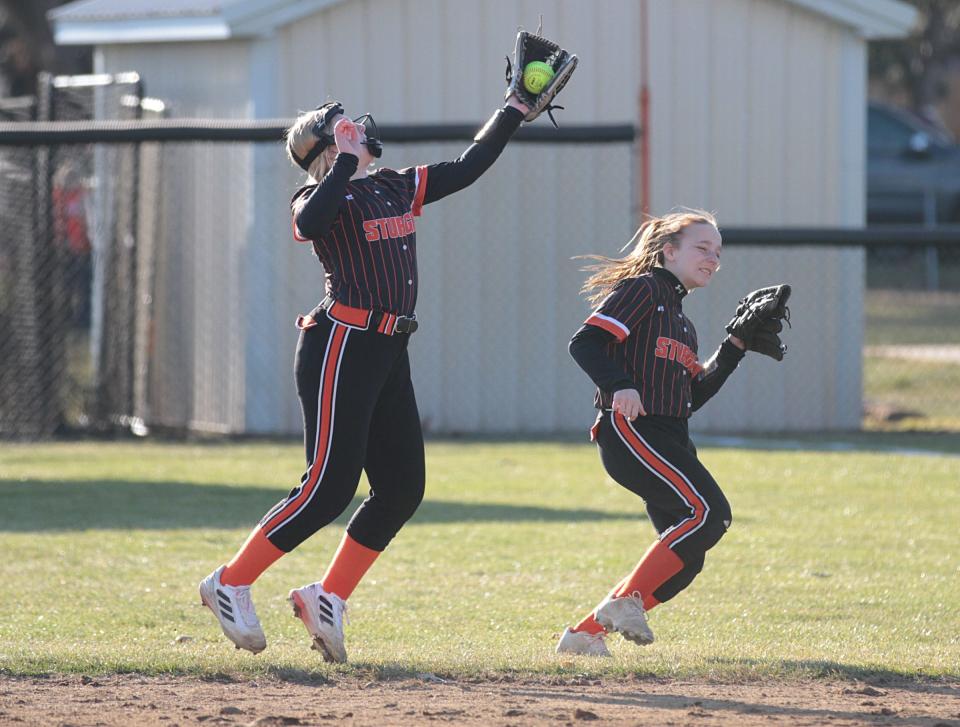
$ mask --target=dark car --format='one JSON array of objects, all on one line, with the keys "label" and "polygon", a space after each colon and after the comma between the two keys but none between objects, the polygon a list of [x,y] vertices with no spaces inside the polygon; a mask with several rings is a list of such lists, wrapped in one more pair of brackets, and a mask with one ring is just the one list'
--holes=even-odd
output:
[{"label": "dark car", "polygon": [[960,148],[945,131],[906,111],[873,101],[868,105],[867,190],[867,224],[928,224],[960,222]]}]

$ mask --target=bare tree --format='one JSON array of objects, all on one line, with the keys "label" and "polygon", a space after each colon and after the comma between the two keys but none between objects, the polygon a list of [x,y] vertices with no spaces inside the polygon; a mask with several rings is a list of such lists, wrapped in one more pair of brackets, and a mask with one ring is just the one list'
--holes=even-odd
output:
[{"label": "bare tree", "polygon": [[877,41],[870,44],[869,68],[871,79],[880,81],[892,95],[899,91],[905,96],[913,110],[933,121],[939,121],[937,107],[946,92],[948,71],[960,62],[960,0],[907,0],[920,11],[917,26],[909,37],[901,40]]},{"label": "bare tree", "polygon": [[32,95],[35,91],[37,73],[41,71],[69,72],[74,73],[89,70],[90,56],[89,48],[57,48],[54,44],[53,34],[46,13],[54,7],[64,4],[67,0],[0,0],[0,73],[5,81],[5,90],[8,95],[15,96]]}]

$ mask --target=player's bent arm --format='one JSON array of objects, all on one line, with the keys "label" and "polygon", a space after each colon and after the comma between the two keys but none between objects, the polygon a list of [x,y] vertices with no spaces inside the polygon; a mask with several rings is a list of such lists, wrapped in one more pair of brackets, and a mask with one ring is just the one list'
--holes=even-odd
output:
[{"label": "player's bent arm", "polygon": [[359,161],[358,157],[352,154],[340,153],[331,169],[320,181],[309,195],[294,200],[293,205],[294,222],[301,237],[307,240],[318,240],[329,230],[337,215],[345,196],[346,187],[352,175],[356,172]]},{"label": "player's bent arm", "polygon": [[692,410],[696,411],[717,393],[729,376],[737,367],[745,355],[745,351],[729,339],[722,343],[718,349],[705,365],[703,371],[691,382]]},{"label": "player's bent arm", "polygon": [[620,366],[607,355],[606,347],[616,339],[611,333],[593,325],[585,324],[575,333],[568,346],[568,350],[575,361],[601,391],[608,392],[615,392],[625,389],[636,389],[634,384]]},{"label": "player's bent arm", "polygon": [[523,121],[524,115],[517,107],[508,104],[503,109],[498,109],[477,134],[472,145],[456,160],[429,165],[423,204],[427,204],[436,201],[465,188],[477,180],[496,160],[513,134]]}]

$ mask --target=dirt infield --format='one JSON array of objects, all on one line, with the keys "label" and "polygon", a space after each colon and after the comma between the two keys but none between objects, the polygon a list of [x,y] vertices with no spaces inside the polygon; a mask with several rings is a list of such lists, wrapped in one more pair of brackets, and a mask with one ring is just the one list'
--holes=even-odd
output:
[{"label": "dirt infield", "polygon": [[453,681],[422,674],[421,678],[366,682],[353,678],[305,683],[301,680],[213,681],[190,677],[144,677],[136,675],[93,677],[71,675],[40,678],[0,677],[0,725],[164,725],[254,725],[258,727],[281,725],[420,725],[433,722],[462,725],[607,724],[706,725],[889,725],[960,726],[960,683],[879,680],[874,683],[820,680],[810,682],[725,684],[700,681],[635,679],[524,679],[489,681]]}]

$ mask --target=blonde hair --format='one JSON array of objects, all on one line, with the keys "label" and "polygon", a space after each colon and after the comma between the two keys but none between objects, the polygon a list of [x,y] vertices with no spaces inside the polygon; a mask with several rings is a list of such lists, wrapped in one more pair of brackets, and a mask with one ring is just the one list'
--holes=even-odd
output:
[{"label": "blonde hair", "polygon": [[[320,109],[299,114],[295,122],[285,131],[286,151],[289,160],[300,168],[293,154],[302,159],[310,152],[319,141],[313,131],[313,127],[323,118],[324,110]],[[311,178],[313,182],[318,182],[330,170],[324,153],[320,153],[311,164],[307,173]],[[332,128],[323,128],[325,133],[332,133]]]},{"label": "blonde hair", "polygon": [[627,256],[619,259],[596,255],[582,256],[588,259],[598,260],[600,264],[588,266],[582,269],[593,273],[584,283],[580,293],[588,294],[588,300],[595,304],[604,299],[620,281],[641,275],[664,263],[663,248],[665,244],[679,245],[679,238],[685,228],[694,224],[709,224],[717,228],[717,221],[713,214],[704,210],[683,208],[660,217],[649,217],[640,227],[625,247],[636,245]]}]

